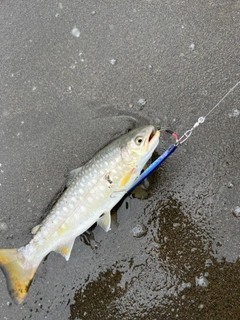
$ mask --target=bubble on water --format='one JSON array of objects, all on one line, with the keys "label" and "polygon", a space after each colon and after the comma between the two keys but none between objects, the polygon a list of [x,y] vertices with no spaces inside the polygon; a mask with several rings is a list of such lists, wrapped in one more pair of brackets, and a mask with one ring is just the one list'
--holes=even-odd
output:
[{"label": "bubble on water", "polygon": [[76,27],[74,27],[71,31],[72,35],[76,37],[79,37],[80,36],[80,32],[78,28]]},{"label": "bubble on water", "polygon": [[8,228],[7,223],[3,222],[0,222],[0,231],[6,231]]},{"label": "bubble on water", "polygon": [[58,17],[59,15],[59,13],[57,13],[56,12],[55,17]]},{"label": "bubble on water", "polygon": [[95,13],[97,12],[93,10],[91,13],[93,15],[97,14]]},{"label": "bubble on water", "polygon": [[76,64],[75,66],[74,64],[70,66],[70,69],[75,69],[76,68]]},{"label": "bubble on water", "polygon": [[133,236],[137,238],[140,238],[146,235],[147,234],[147,230],[146,226],[142,224],[139,224],[135,226],[132,230]]},{"label": "bubble on water", "polygon": [[116,60],[115,59],[111,59],[110,62],[113,66],[114,65],[116,64]]},{"label": "bubble on water", "polygon": [[236,206],[233,210],[233,212],[232,212],[235,217],[239,218],[240,216],[240,206]]},{"label": "bubble on water", "polygon": [[227,185],[228,188],[233,188],[233,186],[234,186],[232,182],[229,182]]},{"label": "bubble on water", "polygon": [[32,87],[32,91],[34,91],[38,88],[35,86],[34,86]]},{"label": "bubble on water", "polygon": [[142,98],[138,100],[138,104],[142,106],[144,106],[146,104],[146,100]]},{"label": "bubble on water", "polygon": [[202,275],[199,277],[195,277],[195,280],[196,286],[207,287],[209,283],[209,281]]},{"label": "bubble on water", "polygon": [[177,228],[178,227],[182,225],[179,223],[173,223],[173,228]]},{"label": "bubble on water", "polygon": [[240,112],[240,111],[236,109],[234,110],[233,111],[233,116],[235,117],[239,116]]},{"label": "bubble on water", "polygon": [[208,267],[212,265],[213,265],[213,261],[211,259],[207,259],[205,262],[205,266]]},{"label": "bubble on water", "polygon": [[195,44],[193,43],[191,43],[189,47],[191,51],[192,49],[192,52],[195,48]]},{"label": "bubble on water", "polygon": [[240,111],[238,109],[234,109],[234,111],[233,109],[231,113],[229,113],[229,117],[238,117],[240,115]]}]

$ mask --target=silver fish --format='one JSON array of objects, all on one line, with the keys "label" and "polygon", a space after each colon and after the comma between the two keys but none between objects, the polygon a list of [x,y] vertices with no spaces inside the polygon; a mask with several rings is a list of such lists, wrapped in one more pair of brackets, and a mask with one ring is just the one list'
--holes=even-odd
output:
[{"label": "silver fish", "polygon": [[49,252],[54,251],[59,253],[68,261],[76,237],[83,233],[96,222],[107,232],[110,228],[111,219],[110,211],[134,184],[144,166],[151,156],[159,142],[160,131],[155,131],[154,126],[145,126],[133,130],[115,140],[99,152],[88,162],[84,166],[72,171],[68,180],[66,190],[52,209],[48,216],[43,220],[41,224],[32,229],[32,233],[35,234],[29,244],[18,249],[0,249],[0,265],[7,279],[7,284],[10,295],[15,302],[19,304],[25,299],[33,277],[40,263]]}]

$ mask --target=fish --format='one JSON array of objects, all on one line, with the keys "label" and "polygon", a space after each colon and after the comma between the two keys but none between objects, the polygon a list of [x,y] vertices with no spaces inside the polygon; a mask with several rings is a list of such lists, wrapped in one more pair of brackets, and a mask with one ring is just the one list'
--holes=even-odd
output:
[{"label": "fish", "polygon": [[71,251],[76,237],[83,233],[96,223],[106,231],[110,231],[111,219],[111,210],[123,197],[134,184],[139,175],[159,143],[160,131],[155,129],[153,125],[149,125],[134,129],[116,139],[101,150],[83,166],[70,172],[66,185],[66,189],[44,220],[32,229],[33,238],[28,244],[19,248],[5,249],[0,249],[0,266],[6,278],[7,286],[10,295],[13,301],[17,304],[21,304],[25,299],[34,276],[41,262],[50,252],[54,251],[60,254],[68,261],[70,257]]}]

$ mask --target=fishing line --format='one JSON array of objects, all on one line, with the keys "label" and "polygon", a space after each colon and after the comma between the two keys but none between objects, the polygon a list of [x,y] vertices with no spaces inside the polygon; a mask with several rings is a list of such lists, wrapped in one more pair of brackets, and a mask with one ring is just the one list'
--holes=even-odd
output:
[{"label": "fishing line", "polygon": [[194,129],[204,122],[206,118],[207,117],[212,113],[231,92],[235,90],[235,88],[240,84],[239,80],[218,102],[205,116],[200,116],[197,121],[192,127],[192,128],[187,130],[179,139],[176,133],[170,130],[163,130],[168,133],[169,133],[175,138],[176,142],[175,144],[171,144],[166,151],[155,160],[138,178],[135,182],[135,184],[128,191],[129,194],[132,191],[139,185],[155,170],[176,150],[178,146],[182,145],[191,135]]},{"label": "fishing line", "polygon": [[239,81],[224,95],[212,109],[204,116],[199,117],[197,122],[193,125],[193,127],[185,132],[176,143],[178,144],[176,145],[180,145],[184,142],[191,136],[192,132],[195,128],[199,126],[199,124],[203,123],[205,121],[206,117],[208,117],[220,104],[240,83],[240,81]]}]

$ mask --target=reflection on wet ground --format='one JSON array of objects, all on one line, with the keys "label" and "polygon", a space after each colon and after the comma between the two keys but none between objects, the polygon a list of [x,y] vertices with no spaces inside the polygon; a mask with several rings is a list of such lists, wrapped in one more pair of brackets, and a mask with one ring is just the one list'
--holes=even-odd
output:
[{"label": "reflection on wet ground", "polygon": [[[238,303],[240,296],[239,286],[240,274],[240,261],[234,264],[223,261],[219,263],[213,256],[211,250],[212,240],[210,235],[199,227],[191,218],[190,214],[183,209],[183,204],[170,196],[165,201],[154,202],[151,196],[145,204],[144,215],[140,217],[138,223],[132,233],[144,229],[143,238],[134,238],[129,237],[129,241],[141,241],[140,250],[134,257],[129,251],[129,258],[117,261],[105,272],[100,272],[96,279],[87,283],[86,288],[77,290],[74,297],[75,301],[70,307],[71,313],[70,319],[201,319],[240,319],[240,307]],[[134,198],[126,198],[118,210],[119,216],[129,205],[132,209],[141,201]]]},{"label": "reflection on wet ground", "polygon": [[[239,305],[240,261],[236,258],[233,264],[220,252],[224,246],[219,240],[238,218],[238,204],[230,192],[237,190],[237,177],[232,183],[219,179],[223,174],[214,164],[208,164],[208,172],[216,172],[209,180],[204,166],[188,166],[187,159],[184,167],[178,173],[171,171],[170,166],[177,169],[177,156],[168,161],[150,176],[148,181],[144,183],[144,188],[140,187],[122,201],[112,212],[112,230],[106,233],[98,227],[94,226],[80,236],[81,241],[76,241],[71,258],[68,262],[52,252],[42,264],[26,301],[21,307],[22,319],[59,319],[58,315],[64,312],[64,317],[73,320],[87,319],[91,320],[100,319],[165,319],[240,319],[240,309]],[[14,314],[18,307],[8,301],[6,314]],[[43,215],[44,217],[64,189],[63,185]],[[234,202],[233,211],[224,217],[230,222],[225,226],[222,219],[226,210],[231,207]],[[220,237],[216,237],[216,228],[221,225],[223,229]],[[238,166],[237,160],[233,167],[233,172],[237,172]],[[238,235],[232,232],[232,238],[238,242]],[[1,224],[2,232],[7,233],[6,226]],[[228,171],[228,179],[231,177],[232,171]],[[160,143],[168,145],[169,140]],[[224,200],[227,204],[221,209]],[[197,179],[194,170],[197,170]],[[224,174],[230,169],[226,168]]]}]

